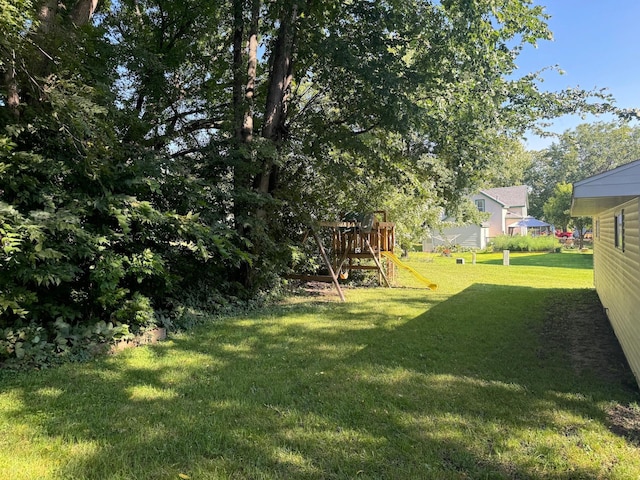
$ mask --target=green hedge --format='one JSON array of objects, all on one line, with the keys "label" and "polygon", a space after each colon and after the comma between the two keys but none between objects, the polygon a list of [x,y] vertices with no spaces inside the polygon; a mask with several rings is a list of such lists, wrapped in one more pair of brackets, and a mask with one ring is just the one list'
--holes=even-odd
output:
[{"label": "green hedge", "polygon": [[560,251],[561,245],[558,239],[553,236],[518,236],[501,235],[493,238],[492,246],[494,251],[508,250],[513,251],[525,251],[529,252],[538,251]]}]

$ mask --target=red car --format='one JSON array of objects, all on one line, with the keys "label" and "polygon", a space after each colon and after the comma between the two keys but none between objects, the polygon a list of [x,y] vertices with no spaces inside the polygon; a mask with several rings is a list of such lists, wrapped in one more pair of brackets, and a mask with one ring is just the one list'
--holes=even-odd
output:
[{"label": "red car", "polygon": [[574,233],[570,232],[556,231],[555,233],[556,237],[561,238],[572,238]]}]

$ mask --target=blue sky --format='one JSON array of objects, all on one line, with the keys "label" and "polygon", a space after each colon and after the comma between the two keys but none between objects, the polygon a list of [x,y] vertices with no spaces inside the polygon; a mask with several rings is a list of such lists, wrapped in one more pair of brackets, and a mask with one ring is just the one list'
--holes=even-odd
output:
[{"label": "blue sky", "polygon": [[[526,47],[516,61],[519,66],[518,73],[524,74],[557,64],[566,73],[562,75],[552,71],[544,72],[545,82],[540,86],[546,90],[556,90],[578,86],[585,89],[605,88],[615,97],[617,107],[640,108],[640,0],[535,0],[536,4],[547,6],[545,12],[552,16],[548,23],[554,37],[553,41],[539,41],[538,48]],[[555,121],[550,130],[561,133],[582,123],[613,120],[612,116],[581,118],[577,116],[566,116]],[[526,142],[529,149],[541,149],[549,145],[553,139],[542,139],[530,135]]]}]

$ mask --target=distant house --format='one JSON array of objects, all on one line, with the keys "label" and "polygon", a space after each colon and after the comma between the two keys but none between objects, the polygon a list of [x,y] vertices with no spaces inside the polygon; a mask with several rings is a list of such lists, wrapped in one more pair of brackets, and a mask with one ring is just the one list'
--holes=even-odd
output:
[{"label": "distant house", "polygon": [[516,232],[508,232],[508,225],[527,217],[528,205],[528,186],[521,185],[509,187],[486,189],[475,194],[470,197],[480,212],[489,212],[490,218],[480,225],[468,225],[448,228],[441,232],[434,233],[431,239],[431,248],[441,245],[458,245],[466,247],[484,249],[492,238],[502,234],[513,233],[526,234],[526,227]]},{"label": "distant house", "polygon": [[573,185],[571,216],[593,216],[594,280],[596,289],[617,337],[636,379],[640,381],[640,214],[640,159],[601,174],[590,177]]},{"label": "distant house", "polygon": [[[492,238],[499,235],[509,233],[507,228],[509,224],[516,222],[528,216],[528,187],[524,185],[490,189],[484,190],[473,197],[475,203],[478,205],[478,201],[485,197],[491,201],[487,203],[491,206],[489,210],[492,214],[489,220],[489,237]],[[519,233],[526,234],[526,228]],[[500,206],[499,210],[496,206]]]}]

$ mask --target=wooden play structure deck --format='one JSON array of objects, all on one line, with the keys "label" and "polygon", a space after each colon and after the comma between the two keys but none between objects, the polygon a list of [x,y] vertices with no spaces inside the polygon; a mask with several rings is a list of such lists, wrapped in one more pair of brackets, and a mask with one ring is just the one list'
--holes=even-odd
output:
[{"label": "wooden play structure deck", "polygon": [[[310,232],[315,240],[322,258],[330,275],[289,275],[290,278],[306,281],[317,281],[332,282],[337,290],[341,300],[346,301],[340,285],[339,280],[347,278],[350,270],[377,270],[379,283],[390,287],[396,276],[396,266],[409,271],[430,289],[435,290],[437,286],[412,268],[406,265],[394,254],[395,240],[395,223],[387,221],[387,211],[377,211],[370,214],[360,214],[348,213],[340,222],[319,222],[315,228],[311,228]],[[328,230],[330,238],[330,245],[327,251],[317,230]]]}]

